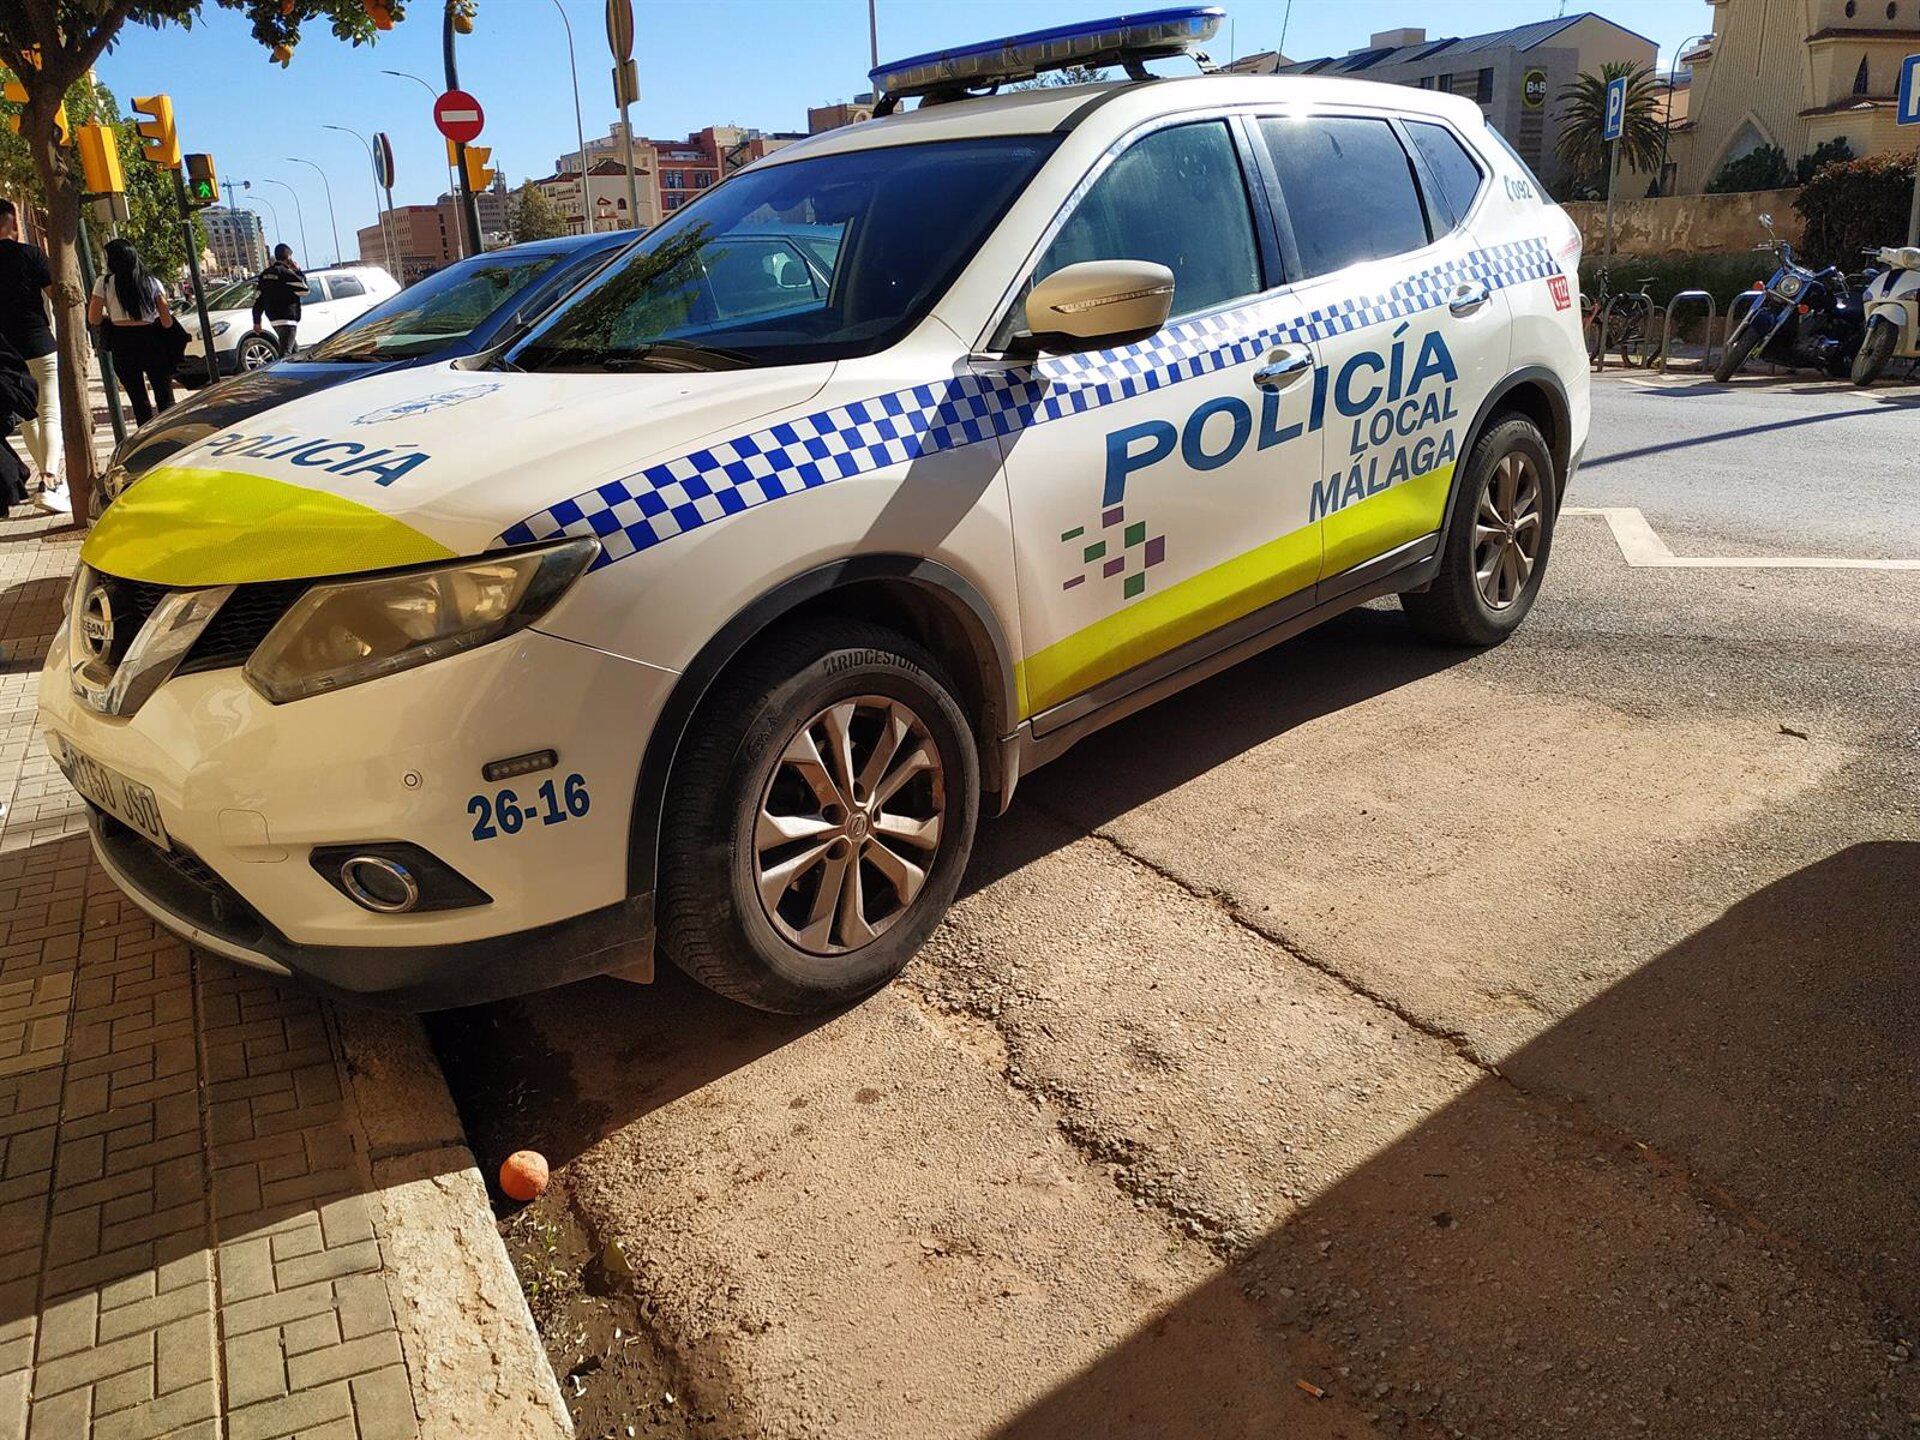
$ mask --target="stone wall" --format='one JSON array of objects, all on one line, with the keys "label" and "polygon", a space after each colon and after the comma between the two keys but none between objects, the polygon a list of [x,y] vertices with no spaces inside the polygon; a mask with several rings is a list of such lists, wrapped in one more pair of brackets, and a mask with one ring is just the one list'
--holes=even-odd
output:
[{"label": "stone wall", "polygon": [[[1790,188],[1725,195],[1707,194],[1625,200],[1617,196],[1614,208],[1614,247],[1617,255],[1670,256],[1733,254],[1747,251],[1767,237],[1758,216],[1771,213],[1778,235],[1798,245],[1804,222],[1792,205],[1800,190]],[[1599,255],[1603,245],[1606,202],[1570,202],[1563,207],[1581,229],[1587,255]]]}]

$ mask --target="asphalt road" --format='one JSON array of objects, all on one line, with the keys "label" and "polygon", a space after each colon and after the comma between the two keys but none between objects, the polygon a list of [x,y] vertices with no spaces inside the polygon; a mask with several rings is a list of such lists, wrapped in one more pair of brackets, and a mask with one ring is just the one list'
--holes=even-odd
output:
[{"label": "asphalt road", "polygon": [[[559,1184],[508,1228],[586,1435],[953,1436],[1903,1436],[1920,1434],[1920,1154],[1912,1140],[1920,1099],[1920,571],[1630,567],[1601,518],[1564,517],[1540,604],[1519,636],[1485,655],[1426,648],[1385,603],[1294,641],[1097,736],[1024,782],[1012,813],[987,825],[961,903],[901,982],[847,1013],[806,1024],[739,1011],[670,976],[651,989],[600,981],[436,1021],[435,1033],[483,1161],[531,1144],[557,1163]],[[1749,382],[1727,390],[1604,379],[1596,387],[1596,437],[1571,505],[1638,507],[1677,554],[1920,555],[1912,394]]]}]

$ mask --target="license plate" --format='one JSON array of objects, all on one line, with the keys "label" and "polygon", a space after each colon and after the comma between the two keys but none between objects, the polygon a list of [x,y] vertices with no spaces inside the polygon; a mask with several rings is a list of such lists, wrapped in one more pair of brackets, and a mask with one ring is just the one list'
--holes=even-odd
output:
[{"label": "license plate", "polygon": [[154,791],[84,754],[63,740],[56,758],[73,787],[81,796],[163,849],[171,848]]}]

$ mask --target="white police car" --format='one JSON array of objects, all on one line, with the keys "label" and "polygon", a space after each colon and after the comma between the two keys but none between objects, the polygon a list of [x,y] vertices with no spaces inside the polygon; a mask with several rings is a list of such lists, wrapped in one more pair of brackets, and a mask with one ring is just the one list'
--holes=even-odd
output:
[{"label": "white police car", "polygon": [[[468,1001],[651,962],[651,945],[723,994],[776,1010],[823,1008],[882,985],[920,946],[957,890],[981,810],[1006,806],[1020,776],[1100,726],[1365,599],[1397,592],[1414,627],[1446,643],[1494,644],[1529,611],[1588,426],[1587,370],[1573,299],[1578,233],[1466,100],[1363,83],[1208,75],[1143,82],[1142,59],[1176,55],[1218,26],[1218,11],[1182,9],[922,57],[874,72],[892,116],[798,141],[701,196],[507,351],[350,384],[300,399],[194,443],[109,508],[91,535],[40,697],[52,751],[91,804],[99,858],[139,904],[210,952],[413,1007]],[[1124,65],[1123,83],[975,94],[1062,63]]]}]

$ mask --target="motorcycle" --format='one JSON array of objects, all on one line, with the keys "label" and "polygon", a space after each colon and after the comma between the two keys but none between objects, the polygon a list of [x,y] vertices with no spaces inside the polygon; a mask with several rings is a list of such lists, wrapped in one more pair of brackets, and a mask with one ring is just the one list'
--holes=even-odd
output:
[{"label": "motorcycle", "polygon": [[[1850,289],[1846,276],[1836,265],[1816,271],[1796,262],[1790,243],[1775,237],[1755,248],[1778,255],[1780,264],[1770,279],[1753,287],[1762,296],[1729,335],[1714,376],[1724,384],[1754,355],[1788,368],[1814,368],[1837,379],[1848,375],[1866,329],[1860,297]],[[1761,223],[1773,234],[1771,215],[1761,215]]]},{"label": "motorcycle", "polygon": [[1851,379],[1858,386],[1872,385],[1893,357],[1920,358],[1920,246],[1909,245],[1869,251],[1885,269],[1876,274],[1863,294],[1866,332],[1851,367]]}]

